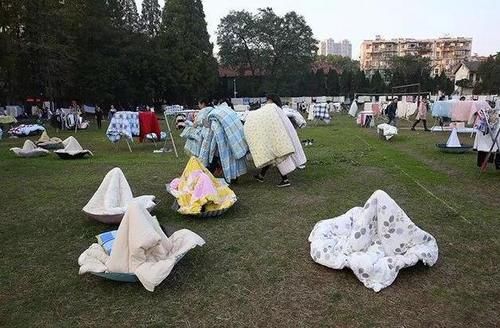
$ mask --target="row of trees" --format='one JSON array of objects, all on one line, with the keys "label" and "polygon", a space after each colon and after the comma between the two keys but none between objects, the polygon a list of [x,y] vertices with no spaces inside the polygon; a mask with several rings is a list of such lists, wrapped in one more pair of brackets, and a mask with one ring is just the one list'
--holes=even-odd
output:
[{"label": "row of trees", "polygon": [[294,95],[351,95],[357,92],[388,92],[392,86],[413,83],[421,83],[423,91],[443,91],[450,94],[453,90],[453,83],[444,75],[431,79],[431,68],[429,59],[414,57],[396,57],[389,68],[381,74],[377,72],[368,78],[360,69],[359,62],[337,56],[316,57],[317,43],[310,28],[303,17],[291,12],[281,16],[276,15],[271,8],[259,9],[255,15],[247,11],[233,11],[223,18],[218,28],[217,39],[220,49],[219,53],[221,66],[233,68],[239,77],[235,80],[235,76],[229,75],[222,79],[220,86],[226,94],[233,92],[236,81],[239,95],[257,96],[270,91],[289,96]]},{"label": "row of trees", "polygon": [[[332,95],[352,95],[356,93],[386,93],[391,92],[393,86],[421,83],[421,91],[436,93],[440,91],[450,95],[454,90],[454,83],[444,74],[431,78],[430,66],[427,60],[416,57],[395,57],[392,61],[390,67],[381,73],[377,71],[368,77],[359,67],[359,62],[350,59],[337,56],[317,57],[311,66],[303,70],[298,79],[296,72],[287,76],[282,77],[278,84],[273,84],[271,79],[266,76],[247,76],[235,78],[231,76],[221,79],[220,86],[229,94],[233,92],[235,83],[239,95],[250,96],[258,96],[270,91],[286,96],[300,95],[305,96]],[[407,92],[413,92],[417,89],[408,89]]]},{"label": "row of trees", "polygon": [[[451,94],[454,84],[444,76],[430,77],[430,64],[427,59],[412,57],[396,57],[385,72],[367,76],[359,68],[359,62],[336,56],[316,57],[317,42],[304,18],[293,11],[280,16],[270,8],[259,9],[255,14],[247,11],[233,11],[221,20],[217,33],[219,63],[215,58],[210,41],[201,0],[167,0],[162,10],[157,0],[144,0],[140,15],[134,0],[94,0],[78,1],[44,0],[31,1],[5,0],[0,3],[0,103],[21,101],[27,97],[36,97],[59,101],[79,100],[93,103],[122,105],[155,102],[189,103],[202,96],[231,96],[237,86],[239,96],[260,96],[267,92],[275,92],[284,96],[301,95],[351,95],[357,92],[388,92],[393,85],[421,82],[422,90],[436,92],[440,90]],[[486,91],[499,90],[498,57],[485,63],[480,72],[483,82],[480,87]],[[231,73],[219,77],[218,70]]]},{"label": "row of trees", "polygon": [[128,104],[158,100],[177,102],[184,102],[211,92],[217,86],[217,62],[213,55],[213,47],[209,40],[203,7],[201,0],[168,0],[161,11],[157,0],[144,0],[141,14],[139,14],[134,0],[105,0],[67,1],[51,0],[27,1],[7,0],[1,2],[0,22],[0,97],[7,102],[18,101],[30,96],[39,97],[57,101],[74,99],[98,103],[119,103]]},{"label": "row of trees", "polygon": [[475,86],[474,90],[476,94],[500,94],[500,52],[495,56],[491,56],[484,62],[480,64],[478,71],[478,75],[480,78],[480,82]]}]

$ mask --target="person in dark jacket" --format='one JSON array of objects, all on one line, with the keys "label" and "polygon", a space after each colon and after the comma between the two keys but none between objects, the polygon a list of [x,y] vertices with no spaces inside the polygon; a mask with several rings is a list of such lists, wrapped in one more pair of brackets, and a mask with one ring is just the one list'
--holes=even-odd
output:
[{"label": "person in dark jacket", "polygon": [[96,106],[95,112],[96,118],[98,129],[101,129],[102,125],[103,113],[102,109],[98,106]]},{"label": "person in dark jacket", "polygon": [[389,124],[394,123],[394,124],[396,123],[395,118],[396,120],[396,113],[397,109],[398,99],[397,97],[394,97],[391,102],[386,109],[386,115],[387,115],[389,120],[388,123]]}]

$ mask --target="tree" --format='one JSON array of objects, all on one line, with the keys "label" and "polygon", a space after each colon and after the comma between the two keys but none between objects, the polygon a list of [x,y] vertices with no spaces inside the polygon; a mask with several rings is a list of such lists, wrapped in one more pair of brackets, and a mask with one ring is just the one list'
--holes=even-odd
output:
[{"label": "tree", "polygon": [[134,0],[118,0],[119,6],[121,13],[121,19],[124,27],[129,30],[135,32],[139,31],[140,27],[139,20],[139,16],[136,4]]},{"label": "tree", "polygon": [[327,75],[326,77],[323,70],[317,70],[315,74],[314,75],[314,80],[312,92],[312,95],[321,96],[323,96],[327,94]]},{"label": "tree", "polygon": [[350,93],[349,91],[349,94],[359,92],[368,92],[370,82],[369,81],[364,72],[358,69],[353,71],[352,80],[352,88]]},{"label": "tree", "polygon": [[427,83],[430,79],[431,66],[430,65],[430,59],[414,56],[407,56],[401,57],[397,56],[392,58],[389,68],[387,72],[392,86],[411,84],[416,83]]},{"label": "tree", "polygon": [[491,94],[500,94],[500,52],[494,56],[490,56],[487,60],[480,64],[478,71],[478,76],[480,81],[476,87],[475,91],[478,93]]},{"label": "tree", "polygon": [[387,87],[379,71],[375,71],[375,72],[371,78],[370,83],[370,88],[371,92],[378,93],[382,93],[386,91]]},{"label": "tree", "polygon": [[168,98],[182,102],[190,102],[197,98],[209,95],[214,90],[217,80],[217,63],[213,55],[213,46],[209,40],[203,7],[201,0],[168,0],[165,4],[162,17],[162,23],[159,36],[162,53],[165,59],[166,67],[170,76],[166,82],[166,87],[170,88]]},{"label": "tree", "polygon": [[340,81],[338,72],[334,69],[330,69],[327,76],[327,94],[332,96],[336,96],[340,94]]},{"label": "tree", "polygon": [[458,81],[457,80],[456,84],[458,87],[465,88],[471,88],[473,87],[472,82],[468,79],[463,79]]},{"label": "tree", "polygon": [[448,78],[444,72],[443,71],[440,75],[435,77],[433,82],[432,85],[431,91],[436,92],[441,91],[448,95],[452,94],[454,90],[454,84],[452,80]]},{"label": "tree", "polygon": [[345,70],[340,76],[340,90],[341,94],[346,95],[352,95],[354,92],[353,87],[352,89],[353,72],[349,70]]},{"label": "tree", "polygon": [[72,23],[67,14],[67,7],[55,0],[45,1],[27,1],[19,7],[17,13],[21,28],[17,36],[17,45],[16,49],[17,61],[15,72],[19,76],[16,78],[25,77],[17,86],[20,98],[31,96],[43,97],[52,100],[60,98],[68,92],[74,82],[75,45],[73,36],[71,32]]},{"label": "tree", "polygon": [[9,1],[0,3],[0,49],[2,49],[0,52],[0,102],[10,102],[16,98],[16,82],[18,81],[16,78],[16,66],[20,60],[18,60],[20,41],[20,35],[22,30],[21,17],[24,17],[24,6],[22,6],[21,2]]},{"label": "tree", "polygon": [[252,14],[246,11],[233,11],[222,19],[218,27],[217,36],[217,42],[219,46],[219,55],[221,60],[221,64],[225,66],[239,69],[241,73],[248,69],[254,77],[261,73],[258,69],[262,69],[260,42],[256,19]]},{"label": "tree", "polygon": [[328,55],[326,56],[318,56],[315,62],[321,65],[326,65],[332,69],[334,69],[341,73],[344,71],[353,71],[359,69],[360,67],[359,61],[355,61],[350,58],[337,55]]},{"label": "tree", "polygon": [[142,4],[141,19],[141,31],[147,35],[151,38],[156,37],[160,29],[161,15],[160,4],[159,6],[158,0],[144,0]]},{"label": "tree", "polygon": [[245,11],[233,11],[221,20],[217,33],[217,41],[220,49],[219,54],[222,65],[235,68],[241,72],[249,70],[251,75],[260,79],[267,90],[272,90],[276,92],[284,92],[300,82],[296,80],[297,72],[310,72],[317,48],[317,42],[313,37],[312,31],[303,17],[292,11],[282,16],[277,16],[271,8],[259,9],[255,15]]}]

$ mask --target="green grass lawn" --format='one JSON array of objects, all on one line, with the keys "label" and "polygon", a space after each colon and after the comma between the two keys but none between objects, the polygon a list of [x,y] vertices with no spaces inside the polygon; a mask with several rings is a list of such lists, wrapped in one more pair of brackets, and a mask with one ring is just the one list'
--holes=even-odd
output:
[{"label": "green grass lawn", "polygon": [[[299,131],[300,139],[315,138],[315,146],[306,148],[309,163],[307,169],[291,175],[292,188],[276,189],[279,178],[275,170],[271,170],[266,182],[261,184],[253,180],[254,168],[233,187],[240,201],[223,218],[206,220],[182,217],[170,209],[173,199],[165,191],[165,184],[181,174],[188,159],[184,154],[177,160],[173,154],[153,154],[153,144],[133,144],[133,153],[129,153],[126,144],[113,145],[107,141],[104,130],[81,131],[75,135],[83,147],[94,152],[95,158],[65,162],[52,154],[46,158],[24,159],[13,157],[8,148],[22,145],[24,139],[0,140],[0,327],[86,326],[97,327],[121,326],[176,327],[360,327],[499,326],[500,290],[499,277],[500,242],[498,236],[500,225],[500,172],[492,169],[480,176],[474,153],[459,155],[439,153],[434,144],[446,141],[448,135],[403,130],[390,142],[379,140],[374,129],[360,129],[346,116],[336,116],[332,125],[312,127]],[[148,292],[139,284],[123,284],[107,281],[90,275],[78,276],[78,256],[94,241],[97,234],[115,228],[88,220],[81,210],[93,194],[106,173],[116,165],[123,170],[135,195],[154,194],[162,202],[155,212],[161,224],[191,229],[206,240],[206,246],[192,250],[153,293]],[[317,221],[338,216],[354,206],[361,206],[377,188],[384,190],[392,196],[414,222],[437,238],[440,251],[439,261],[432,269],[420,265],[402,270],[393,285],[377,294],[365,288],[350,270],[332,270],[314,263],[309,254],[308,235]],[[66,132],[56,135],[51,128],[48,135],[64,138],[71,134]],[[473,143],[468,135],[461,135],[463,143]]]}]

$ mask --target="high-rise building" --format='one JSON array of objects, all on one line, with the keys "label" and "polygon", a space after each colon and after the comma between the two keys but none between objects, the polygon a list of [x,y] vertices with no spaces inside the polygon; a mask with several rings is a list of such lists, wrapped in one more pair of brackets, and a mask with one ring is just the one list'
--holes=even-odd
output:
[{"label": "high-rise building", "polygon": [[352,58],[352,43],[348,40],[343,40],[340,42],[336,42],[331,38],[320,42],[319,49],[319,55],[336,55],[345,57]]},{"label": "high-rise building", "polygon": [[455,38],[448,37],[433,39],[394,39],[386,40],[377,35],[375,40],[365,40],[361,45],[361,54],[360,63],[361,69],[367,73],[371,73],[375,71],[382,71],[388,68],[392,57],[399,56],[405,56],[410,55],[423,57],[431,60],[432,69],[431,73],[433,76],[440,75],[443,71],[448,77],[452,78],[456,68],[461,62],[471,59],[472,38],[459,37]]}]

